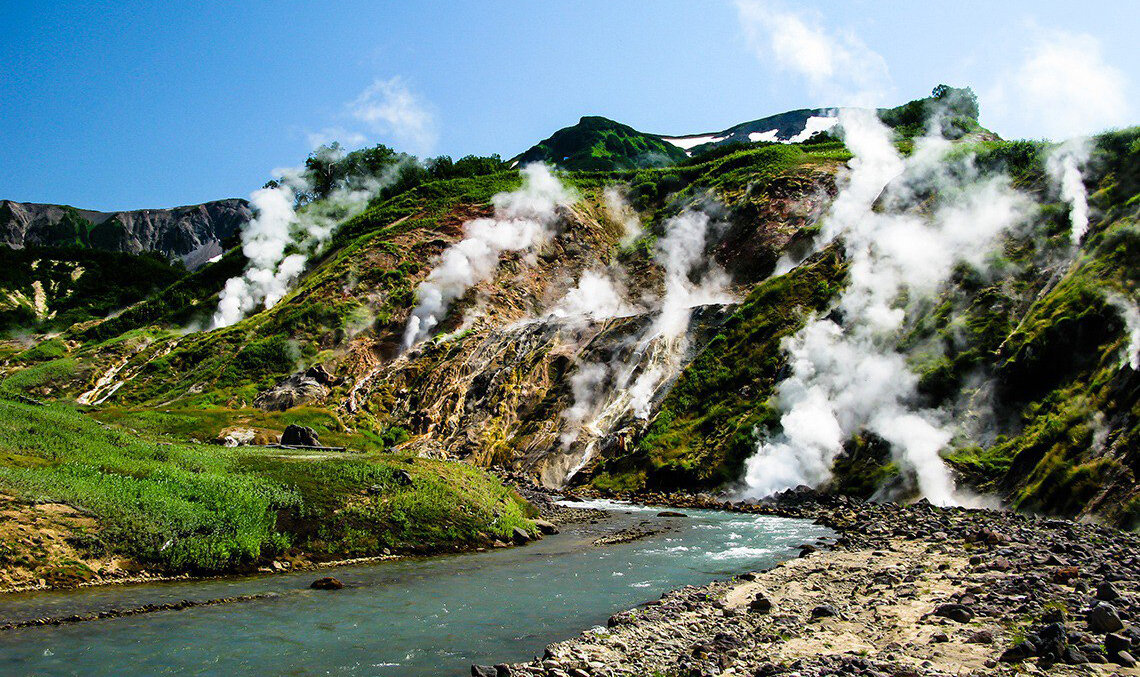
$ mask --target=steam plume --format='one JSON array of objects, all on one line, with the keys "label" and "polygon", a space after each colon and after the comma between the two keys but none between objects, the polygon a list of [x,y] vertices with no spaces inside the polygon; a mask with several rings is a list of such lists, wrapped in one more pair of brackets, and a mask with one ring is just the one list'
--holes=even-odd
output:
[{"label": "steam plume", "polygon": [[574,194],[562,185],[544,164],[532,164],[522,170],[523,185],[519,190],[494,196],[492,200],[495,210],[494,217],[473,220],[464,225],[464,238],[444,251],[439,262],[417,289],[417,302],[405,330],[403,344],[405,350],[424,340],[445,316],[451,304],[473,286],[492,277],[503,252],[527,250],[549,239],[553,234],[558,208],[573,203]]},{"label": "steam plume", "polygon": [[642,227],[639,216],[628,203],[619,189],[613,186],[607,186],[603,192],[604,204],[609,215],[623,226],[623,236],[620,242],[622,246],[627,246],[633,243],[642,233]]},{"label": "steam plume", "polygon": [[[903,159],[895,149],[890,132],[872,111],[846,109],[839,111],[841,129],[854,158],[843,190],[833,204],[822,229],[825,240],[841,239],[849,264],[850,281],[838,304],[843,323],[827,318],[815,319],[785,342],[792,373],[778,388],[782,432],[762,444],[747,464],[745,495],[761,497],[802,484],[817,486],[830,478],[830,470],[845,441],[861,429],[870,430],[889,442],[897,464],[913,473],[923,495],[940,505],[955,502],[954,486],[938,453],[951,437],[939,412],[915,407],[917,378],[892,346],[906,314],[898,305],[900,295],[912,301],[935,292],[961,260],[981,267],[982,257],[999,234],[1019,222],[1026,200],[1012,190],[1003,178],[981,179],[968,163],[951,174],[942,164],[947,143],[940,138],[924,138],[910,158]],[[921,195],[930,191],[944,196],[941,204],[927,217],[915,212]]]},{"label": "steam plume", "polygon": [[241,276],[230,278],[220,294],[219,305],[212,319],[212,328],[226,327],[236,323],[258,307],[270,308],[283,298],[292,282],[301,274],[310,255],[316,252],[329,238],[337,224],[363,210],[371,197],[379,191],[385,181],[384,177],[356,177],[338,188],[326,199],[309,205],[299,213],[294,208],[296,194],[309,191],[308,182],[298,170],[286,170],[278,185],[253,191],[250,200],[258,215],[241,231],[243,253],[248,260],[247,268]]},{"label": "steam plume", "polygon": [[562,318],[582,317],[597,320],[632,315],[638,310],[626,300],[626,291],[623,285],[611,271],[588,270],[583,273],[575,287],[567,292],[563,298],[559,300],[550,313],[553,317]]},{"label": "steam plume", "polygon": [[1089,226],[1089,209],[1086,190],[1081,170],[1081,166],[1087,163],[1090,154],[1089,145],[1086,139],[1072,139],[1060,145],[1048,155],[1046,165],[1047,172],[1052,181],[1058,186],[1062,199],[1070,205],[1071,241],[1074,246],[1079,245]]},{"label": "steam plume", "polygon": [[1129,338],[1125,360],[1133,370],[1140,370],[1140,311],[1135,302],[1119,294],[1108,294],[1107,301],[1119,311],[1122,318],[1125,322]]}]

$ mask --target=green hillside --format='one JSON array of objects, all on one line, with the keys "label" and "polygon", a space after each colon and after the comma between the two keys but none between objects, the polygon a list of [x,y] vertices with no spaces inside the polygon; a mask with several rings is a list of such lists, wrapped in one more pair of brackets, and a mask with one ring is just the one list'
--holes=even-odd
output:
[{"label": "green hillside", "polygon": [[672,165],[687,158],[687,154],[681,149],[655,135],[639,132],[631,127],[599,116],[584,116],[576,125],[558,130],[551,136],[514,158],[520,165],[536,162],[543,162],[571,171],[612,171]]}]

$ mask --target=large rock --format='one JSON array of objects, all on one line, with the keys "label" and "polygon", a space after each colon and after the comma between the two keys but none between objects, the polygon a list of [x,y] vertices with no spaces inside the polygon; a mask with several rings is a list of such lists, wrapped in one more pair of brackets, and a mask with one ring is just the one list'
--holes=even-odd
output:
[{"label": "large rock", "polygon": [[339,590],[344,588],[344,584],[334,577],[324,577],[314,581],[310,584],[310,588],[320,590]]},{"label": "large rock", "polygon": [[314,447],[321,446],[318,435],[311,427],[289,424],[283,432],[279,443],[286,446],[305,446]]},{"label": "large rock", "polygon": [[1087,617],[1087,621],[1090,631],[1097,633],[1113,633],[1119,631],[1124,627],[1116,609],[1112,605],[1105,602],[1100,602],[1090,610]]},{"label": "large rock", "polygon": [[934,610],[934,614],[938,616],[948,618],[960,623],[968,623],[975,617],[975,613],[970,607],[960,604],[954,604],[943,604],[939,606]]},{"label": "large rock", "polygon": [[301,373],[290,375],[271,388],[258,394],[254,401],[254,406],[267,411],[283,411],[298,406],[323,399],[328,396],[330,387],[338,382],[322,365],[316,365]]},{"label": "large rock", "polygon": [[541,533],[548,535],[558,534],[559,530],[556,525],[548,521],[539,519],[532,520]]}]

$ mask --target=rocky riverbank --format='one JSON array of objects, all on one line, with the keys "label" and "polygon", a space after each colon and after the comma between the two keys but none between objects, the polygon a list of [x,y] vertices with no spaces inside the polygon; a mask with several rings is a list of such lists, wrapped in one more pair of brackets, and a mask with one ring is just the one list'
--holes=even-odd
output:
[{"label": "rocky riverbank", "polygon": [[473,673],[568,677],[651,675],[688,677],[849,674],[900,677],[916,675],[1140,675],[1133,658],[1140,654],[1140,631],[1131,624],[1140,617],[1140,537],[1102,526],[991,511],[916,505],[872,504],[791,491],[776,501],[756,505],[719,503],[701,497],[651,496],[640,500],[675,507],[717,507],[746,512],[815,519],[840,533],[834,544],[804,544],[801,557],[773,568],[700,587],[678,589],[645,606],[614,615],[606,627],[548,647],[542,660],[497,669],[475,668]]}]

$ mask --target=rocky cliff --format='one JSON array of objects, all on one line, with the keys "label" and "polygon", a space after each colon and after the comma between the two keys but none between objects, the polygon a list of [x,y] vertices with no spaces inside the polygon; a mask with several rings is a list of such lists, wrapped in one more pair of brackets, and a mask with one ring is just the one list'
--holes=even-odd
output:
[{"label": "rocky cliff", "polygon": [[222,243],[237,234],[252,217],[249,204],[243,199],[226,199],[201,204],[162,209],[150,209],[115,212],[99,212],[58,205],[0,201],[0,242],[11,247],[37,246],[72,246],[130,253],[153,252],[162,254],[171,259],[180,259],[190,268],[195,268],[223,253]]}]

